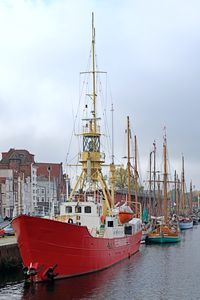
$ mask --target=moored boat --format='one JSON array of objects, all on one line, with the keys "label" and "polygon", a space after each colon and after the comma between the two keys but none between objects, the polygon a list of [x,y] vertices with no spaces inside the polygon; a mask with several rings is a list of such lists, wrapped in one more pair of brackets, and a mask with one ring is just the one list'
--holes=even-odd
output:
[{"label": "moored boat", "polygon": [[181,240],[180,233],[177,227],[172,225],[171,226],[164,224],[159,224],[154,231],[150,232],[147,237],[146,242],[149,243],[156,243],[160,244],[167,243],[173,243],[178,242]]},{"label": "moored boat", "polygon": [[167,243],[173,243],[178,242],[181,240],[179,227],[177,222],[171,223],[169,221],[168,216],[168,212],[167,191],[167,173],[166,144],[166,138],[165,136],[163,145],[164,161],[164,181],[163,179],[164,185],[164,221],[161,221],[161,223],[156,225],[156,227],[152,232],[148,233],[146,239],[146,243],[156,243],[160,244]]},{"label": "moored boat", "polygon": [[[76,276],[101,270],[107,268],[120,261],[131,256],[139,250],[142,232],[140,219],[134,218],[132,212],[128,211],[128,217],[121,222],[119,213],[114,212],[115,203],[113,187],[109,188],[106,183],[102,171],[102,166],[105,161],[105,157],[104,153],[100,152],[100,127],[97,123],[99,119],[96,112],[96,75],[98,72],[95,67],[95,31],[92,19],[92,71],[86,72],[92,75],[92,85],[93,89],[92,93],[87,94],[92,101],[90,109],[91,117],[82,120],[86,122],[83,128],[82,141],[83,148],[80,157],[80,162],[82,166],[81,174],[78,178],[67,202],[62,204],[60,210],[60,215],[52,219],[48,219],[32,216],[22,215],[15,218],[12,223],[17,239],[24,266],[24,275],[26,280],[34,282],[38,282],[60,278]],[[113,162],[110,166],[111,177],[113,182],[115,168]],[[84,193],[84,198],[80,195]],[[128,205],[131,206],[130,200]]]},{"label": "moored boat", "polygon": [[188,217],[184,218],[180,218],[179,221],[179,225],[181,230],[184,230],[193,228],[193,219]]}]

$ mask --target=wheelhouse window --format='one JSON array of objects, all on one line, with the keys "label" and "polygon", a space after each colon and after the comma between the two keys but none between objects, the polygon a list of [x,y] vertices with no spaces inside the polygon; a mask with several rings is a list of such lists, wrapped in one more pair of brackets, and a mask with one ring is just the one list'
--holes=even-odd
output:
[{"label": "wheelhouse window", "polygon": [[66,206],[66,213],[72,213],[72,206]]},{"label": "wheelhouse window", "polygon": [[75,213],[81,213],[82,211],[82,207],[78,205],[76,205],[75,208]]},{"label": "wheelhouse window", "polygon": [[84,209],[84,212],[87,213],[91,213],[91,207],[90,206],[86,206]]}]

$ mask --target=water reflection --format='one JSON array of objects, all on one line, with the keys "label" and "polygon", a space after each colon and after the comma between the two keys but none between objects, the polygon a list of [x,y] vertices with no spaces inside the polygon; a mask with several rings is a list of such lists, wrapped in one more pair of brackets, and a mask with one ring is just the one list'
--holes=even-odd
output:
[{"label": "water reflection", "polygon": [[118,283],[116,286],[116,290],[114,291],[111,289],[109,292],[109,286],[117,282],[121,282],[122,277],[124,281],[124,275],[127,276],[126,272],[129,267],[134,263],[135,265],[140,259],[142,253],[138,253],[131,257],[131,258],[117,264],[111,268],[96,273],[74,278],[59,280],[56,281],[52,284],[45,284],[29,285],[25,284],[23,288],[23,295],[21,299],[25,300],[36,299],[96,299],[105,299],[105,292],[107,295],[106,299],[117,299],[116,296],[120,298],[120,288]]},{"label": "water reflection", "polygon": [[200,299],[199,282],[199,272],[198,267],[200,260],[200,255],[198,250],[200,247],[200,225],[192,229],[182,233],[182,242],[168,245],[142,245],[138,253],[130,258],[106,270],[96,273],[80,277],[56,281],[53,285],[42,284],[30,285],[25,285],[24,282],[17,282],[9,283],[16,278],[9,279],[5,286],[5,278],[0,291],[0,299],[7,300],[15,299],[26,300],[49,300],[54,299],[58,300],[73,299],[75,300],[80,299],[116,300],[120,299],[127,300],[133,299],[140,300],[144,299],[153,300],[180,300],[178,299],[187,300]]}]

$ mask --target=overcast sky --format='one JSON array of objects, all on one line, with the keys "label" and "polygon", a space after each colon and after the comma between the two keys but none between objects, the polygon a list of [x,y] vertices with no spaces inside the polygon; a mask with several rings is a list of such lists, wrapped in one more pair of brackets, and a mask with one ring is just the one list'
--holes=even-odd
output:
[{"label": "overcast sky", "polygon": [[80,79],[79,72],[84,71],[88,61],[91,39],[91,12],[95,13],[96,41],[96,48],[99,69],[108,72],[107,81],[112,99],[107,101],[107,117],[110,123],[110,103],[113,102],[114,106],[116,160],[121,163],[124,149],[124,129],[126,125],[126,115],[130,116],[131,126],[137,135],[141,173],[141,177],[144,181],[147,175],[149,154],[155,139],[157,144],[158,160],[162,158],[163,129],[166,125],[171,176],[175,170],[181,174],[181,154],[185,156],[185,172],[188,183],[192,179],[195,186],[200,189],[200,138],[199,134],[200,92],[200,1],[170,0],[133,0],[127,1],[107,0],[67,0],[0,0],[0,149],[1,153],[12,148],[29,150],[38,162],[65,162],[69,146],[80,93],[79,83]]}]

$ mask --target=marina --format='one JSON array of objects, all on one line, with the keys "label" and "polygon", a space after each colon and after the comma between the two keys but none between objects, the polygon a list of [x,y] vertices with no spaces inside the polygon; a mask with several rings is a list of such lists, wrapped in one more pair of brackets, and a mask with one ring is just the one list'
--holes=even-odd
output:
[{"label": "marina", "polygon": [[[5,77],[0,78],[0,98],[2,97],[3,128],[0,163],[0,299],[5,300],[19,299],[24,300],[34,299],[125,300],[196,300],[200,299],[199,277],[200,219],[199,156],[195,142],[200,140],[191,138],[197,127],[192,121],[198,109],[185,108],[185,117],[180,110],[187,99],[192,103],[199,92],[194,85],[194,75],[191,88],[188,83],[194,72],[186,72],[185,64],[192,55],[188,55],[188,60],[179,52],[186,47],[180,44],[177,53],[183,63],[176,65],[173,58],[177,36],[171,40],[172,54],[163,42],[173,32],[166,21],[167,32],[162,28],[160,38],[153,40],[151,34],[160,29],[161,17],[151,29],[152,19],[148,21],[143,29],[140,22],[127,13],[135,10],[135,1],[129,3],[124,14],[123,8],[116,19],[109,15],[107,22],[102,22],[102,14],[97,14],[99,24],[96,28],[95,14],[92,9],[90,27],[83,13],[75,19],[66,18],[68,1],[61,1],[58,8],[57,1],[42,1],[41,7],[37,2],[31,1],[29,7],[23,0],[19,11],[15,11],[16,5],[8,5],[7,0],[2,6],[5,16],[0,22],[7,24],[8,16],[16,12],[17,19],[13,18],[12,30],[7,32],[8,37],[15,38],[13,23],[19,19],[20,13],[29,17],[22,22],[27,24],[29,38],[23,49],[12,47],[4,41],[6,51],[0,55],[0,66]],[[35,17],[41,8],[45,16],[46,26],[35,27]],[[110,88],[106,65],[115,78],[113,98]],[[11,66],[17,70],[15,76],[19,83],[14,81],[9,70]],[[189,128],[184,130],[185,120],[193,116],[188,123],[192,134],[188,136]],[[7,26],[0,26],[0,36],[6,36]],[[75,88],[74,74],[79,67],[79,80]],[[87,64],[82,68],[85,57],[85,48],[89,48]],[[27,65],[27,72],[19,71],[28,61],[35,69]],[[16,98],[16,107],[12,105],[13,112],[6,107]],[[165,50],[160,61],[158,52],[161,45]],[[8,54],[3,71],[1,58]],[[13,53],[7,49],[15,49],[14,60],[9,57]],[[27,27],[19,23],[18,32]],[[19,61],[19,70],[15,65],[16,56]],[[169,4],[168,14],[174,12]],[[119,21],[123,13],[124,25]],[[48,27],[51,18],[55,23]],[[26,22],[34,15],[32,23]],[[46,49],[45,39],[50,40]],[[6,84],[6,73],[10,79]],[[114,27],[116,34],[110,34]],[[31,122],[26,117],[28,111]],[[30,41],[35,38],[36,45]],[[143,45],[142,38],[148,43]],[[184,64],[184,73],[180,70]],[[21,120],[21,127],[16,127]],[[20,61],[21,52],[24,59]],[[39,157],[34,156],[38,150]],[[100,65],[97,50],[100,54]],[[62,21],[57,28],[61,16]],[[39,33],[44,29],[43,36]],[[14,98],[9,94],[13,91]],[[140,13],[144,13],[142,6]]]},{"label": "marina", "polygon": [[199,299],[199,272],[198,267],[199,257],[198,250],[200,246],[200,226],[194,226],[193,229],[181,232],[182,239],[180,243],[160,245],[148,245],[142,244],[139,251],[129,259],[125,260],[106,270],[92,274],[74,278],[56,281],[51,285],[46,284],[28,285],[25,284],[21,273],[7,275],[0,278],[0,299],[4,300],[15,299],[45,299],[43,300],[52,299],[109,299],[113,300],[124,299],[134,299],[139,300],[143,299],[156,300],[167,300],[171,299],[176,300],[182,299],[187,300],[194,300]]}]

